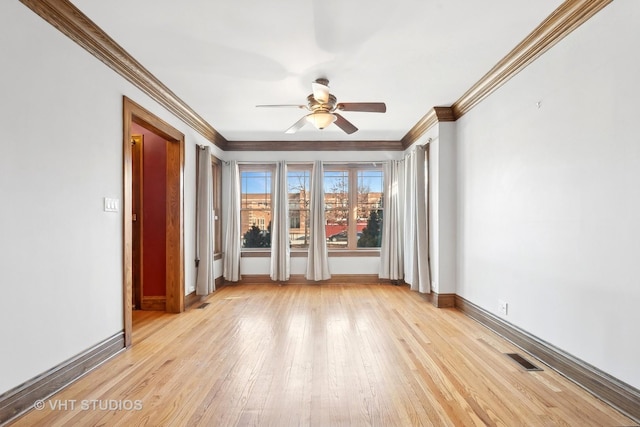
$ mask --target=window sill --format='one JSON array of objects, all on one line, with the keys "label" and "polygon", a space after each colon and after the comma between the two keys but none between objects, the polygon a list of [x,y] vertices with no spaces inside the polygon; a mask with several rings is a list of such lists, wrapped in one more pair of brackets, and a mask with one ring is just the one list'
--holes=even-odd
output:
[{"label": "window sill", "polygon": [[329,249],[329,257],[380,257],[380,250],[376,248],[377,249],[361,249],[357,250],[341,249]]},{"label": "window sill", "polygon": [[[362,249],[358,250],[338,249],[331,249],[327,252],[329,257],[380,257],[380,250],[376,248],[374,249]],[[256,258],[270,257],[271,255],[270,249],[260,249],[256,250],[241,250],[241,257],[245,258],[249,258],[258,257]],[[307,257],[307,249],[291,249],[291,257],[297,258],[298,257]]]},{"label": "window sill", "polygon": [[241,252],[241,257],[270,257],[271,255],[271,250],[269,249],[242,249]]}]

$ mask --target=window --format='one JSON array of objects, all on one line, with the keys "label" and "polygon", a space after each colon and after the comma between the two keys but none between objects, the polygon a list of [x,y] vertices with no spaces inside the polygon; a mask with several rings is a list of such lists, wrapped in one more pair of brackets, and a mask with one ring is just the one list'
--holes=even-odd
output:
[{"label": "window", "polygon": [[328,247],[335,248],[352,249],[370,247],[380,247],[382,232],[383,170],[375,165],[346,165],[344,166],[325,166],[324,180],[325,202],[325,223]]},{"label": "window", "polygon": [[266,166],[241,165],[240,170],[241,192],[241,218],[242,248],[269,248],[271,244],[272,190],[273,168]]},{"label": "window", "polygon": [[309,201],[311,166],[306,166],[290,165],[288,168],[287,179],[288,193],[289,215],[290,220],[289,227],[290,244],[292,248],[304,248],[308,247],[309,239]]},{"label": "window", "polygon": [[[364,164],[325,165],[324,179],[325,205],[325,215],[324,220],[327,244],[330,249],[342,249],[377,248],[381,246],[383,208],[383,171],[379,165]],[[275,170],[273,165],[248,165],[240,165],[241,197],[241,237],[243,249],[270,248],[273,212],[272,195]],[[312,166],[308,164],[294,164],[287,167],[287,191],[289,215],[289,243],[291,248],[305,248],[309,247],[310,231],[310,186]]]}]

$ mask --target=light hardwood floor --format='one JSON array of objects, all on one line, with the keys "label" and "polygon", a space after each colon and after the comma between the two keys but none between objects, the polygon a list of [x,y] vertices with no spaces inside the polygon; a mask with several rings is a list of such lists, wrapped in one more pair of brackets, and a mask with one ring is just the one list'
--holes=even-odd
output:
[{"label": "light hardwood floor", "polygon": [[[634,425],[633,422],[550,369],[539,372],[525,372],[503,353],[521,351],[454,309],[437,309],[406,288],[389,285],[241,285],[224,287],[206,300],[211,304],[204,309],[193,308],[179,315],[153,312],[135,312],[133,346],[44,402],[45,410],[32,410],[12,425],[17,426],[55,426],[72,425],[135,426],[418,426],[422,425],[451,426],[497,425],[508,426],[601,426]],[[99,409],[119,404],[122,409]],[[66,402],[67,408],[51,407]],[[532,363],[540,363],[525,354]]]}]

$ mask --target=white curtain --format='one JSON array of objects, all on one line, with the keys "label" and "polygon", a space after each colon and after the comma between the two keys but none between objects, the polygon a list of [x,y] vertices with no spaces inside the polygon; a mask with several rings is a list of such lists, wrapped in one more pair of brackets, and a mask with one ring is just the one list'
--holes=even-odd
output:
[{"label": "white curtain", "polygon": [[404,161],[389,161],[384,164],[384,200],[383,205],[384,209],[379,276],[380,278],[394,280],[402,280],[404,277],[404,249],[403,245],[404,237],[404,220],[402,208],[405,206],[404,199]]},{"label": "white curtain", "polygon": [[211,162],[211,150],[209,146],[206,146],[202,149],[198,148],[198,165],[196,211],[196,237],[197,241],[196,250],[197,269],[196,288],[196,295],[204,296],[209,294],[215,290],[214,269],[214,257],[213,196],[213,182]]},{"label": "white curtain", "polygon": [[310,186],[310,239],[307,262],[306,279],[317,281],[331,279],[328,263],[328,256],[324,215],[325,206],[324,201],[324,175],[322,161],[315,161],[313,167]]},{"label": "white curtain", "polygon": [[405,225],[404,260],[405,282],[411,285],[411,289],[424,293],[430,293],[431,289],[430,282],[429,256],[428,205],[427,191],[428,181],[427,165],[425,147],[417,146],[415,150],[405,157]]},{"label": "white curtain", "polygon": [[271,235],[271,259],[270,276],[273,281],[285,281],[289,279],[290,275],[290,253],[289,230],[289,213],[287,175],[287,167],[285,161],[279,161],[276,167],[274,183],[273,211],[273,215]]},{"label": "white curtain", "polygon": [[225,168],[229,192],[226,214],[227,225],[225,230],[224,245],[224,250],[223,275],[227,281],[235,282],[240,280],[241,235],[240,224],[240,185],[239,170],[237,161],[233,160]]}]

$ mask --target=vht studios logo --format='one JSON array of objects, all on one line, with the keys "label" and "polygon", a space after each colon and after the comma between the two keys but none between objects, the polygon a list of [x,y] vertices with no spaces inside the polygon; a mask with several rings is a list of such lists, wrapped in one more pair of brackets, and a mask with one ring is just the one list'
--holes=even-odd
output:
[{"label": "vht studios logo", "polygon": [[50,401],[39,400],[35,402],[34,407],[37,410],[42,410],[47,409],[60,411],[73,410],[79,409],[85,411],[91,410],[112,411],[138,411],[143,409],[143,404],[142,400],[115,400],[111,399],[103,400],[75,400],[67,399],[65,400],[48,400]]}]

